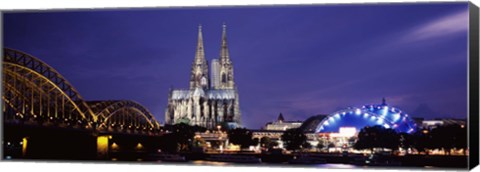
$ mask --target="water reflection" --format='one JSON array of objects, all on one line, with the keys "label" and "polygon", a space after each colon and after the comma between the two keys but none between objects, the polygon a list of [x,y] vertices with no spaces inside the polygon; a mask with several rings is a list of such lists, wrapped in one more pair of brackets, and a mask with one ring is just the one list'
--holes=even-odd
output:
[{"label": "water reflection", "polygon": [[[234,166],[238,165],[261,166],[277,166],[275,165],[284,166],[294,166],[291,164],[286,163],[280,164],[264,163],[244,164],[235,163],[223,162],[207,161],[201,160],[198,160],[189,162],[186,163],[191,163],[197,165],[219,166]],[[330,168],[344,169],[353,168],[359,167],[354,165],[348,164],[314,164],[312,165],[300,165],[303,166],[309,167]]]},{"label": "water reflection", "polygon": [[329,168],[344,168],[342,169],[347,168],[357,168],[359,167],[351,164],[318,164],[313,166],[316,166],[314,167]]},{"label": "water reflection", "polygon": [[199,160],[195,161],[192,161],[193,164],[198,165],[203,165],[218,166],[232,165],[236,165],[233,163],[220,162],[212,161],[208,161]]}]

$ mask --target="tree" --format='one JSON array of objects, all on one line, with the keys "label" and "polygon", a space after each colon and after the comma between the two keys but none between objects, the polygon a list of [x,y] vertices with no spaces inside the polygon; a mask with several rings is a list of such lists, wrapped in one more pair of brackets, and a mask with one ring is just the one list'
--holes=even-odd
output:
[{"label": "tree", "polygon": [[358,150],[369,149],[371,149],[371,152],[373,152],[375,147],[377,147],[376,142],[378,142],[377,137],[378,132],[373,128],[368,126],[363,128],[362,128],[358,134],[358,138],[353,147]]},{"label": "tree", "polygon": [[260,143],[261,147],[268,147],[270,142],[271,142],[271,139],[270,138],[265,136],[266,137],[263,137],[260,139]]},{"label": "tree", "polygon": [[261,141],[257,138],[254,138],[252,141],[252,145],[258,145],[260,142]]},{"label": "tree", "polygon": [[383,148],[387,148],[392,150],[391,153],[393,153],[393,151],[398,149],[400,145],[400,137],[398,133],[395,130],[388,128],[389,129],[381,127],[384,130],[379,130],[381,131],[379,135],[380,147]]},{"label": "tree", "polygon": [[301,146],[303,149],[311,149],[312,147],[312,145],[308,142],[305,141]]},{"label": "tree", "polygon": [[410,134],[406,133],[400,133],[399,138],[400,136],[400,147],[406,150],[406,154],[408,154],[408,150],[409,148],[413,148],[414,146],[414,136]]},{"label": "tree", "polygon": [[366,149],[371,149],[372,152],[374,152],[374,148],[382,148],[382,149],[386,148],[390,149],[395,150],[397,149],[400,143],[399,139],[399,135],[392,129],[387,129],[381,126],[376,125],[378,126],[368,127],[370,126],[365,127],[359,132],[357,141],[354,145],[354,148],[359,150]]},{"label": "tree", "polygon": [[198,132],[205,132],[207,129],[204,127],[196,125],[195,124],[192,128],[193,131]]},{"label": "tree", "polygon": [[292,128],[294,129],[289,129],[285,131],[281,137],[282,140],[285,144],[286,145],[286,149],[291,150],[295,150],[299,149],[301,145],[303,145],[306,141],[307,138],[301,129],[297,128]]},{"label": "tree", "polygon": [[318,143],[316,147],[319,151],[320,150],[324,148],[326,146],[321,143]]},{"label": "tree", "polygon": [[251,145],[253,145],[252,134],[252,132],[244,128],[235,128],[237,129],[228,130],[228,137],[230,142],[234,144],[240,145],[241,148],[247,148]]},{"label": "tree", "polygon": [[163,135],[159,146],[163,153],[164,152],[174,153],[178,151],[178,144],[176,140],[176,137],[171,133]]},{"label": "tree", "polygon": [[271,149],[279,145],[280,144],[276,141],[270,141],[268,144],[268,149]]},{"label": "tree", "polygon": [[327,146],[327,149],[334,148],[336,147],[335,144],[330,142]]},{"label": "tree", "polygon": [[455,148],[458,149],[463,149],[464,155],[467,148],[467,127],[464,125],[453,124],[453,125],[438,126],[432,130],[424,129],[418,131],[412,135],[413,139],[413,147],[420,152],[425,152],[428,156],[428,149],[443,149],[448,154],[450,154],[450,151]]},{"label": "tree", "polygon": [[455,130],[455,134],[454,134],[456,137],[454,144],[454,147],[459,149],[463,149],[463,154],[466,155],[466,151],[468,148],[468,137],[467,128],[469,128],[465,125],[460,125],[460,128],[458,128]]},{"label": "tree", "polygon": [[461,125],[453,124],[454,125],[438,126],[438,127],[431,130],[431,139],[432,143],[431,147],[433,148],[442,149],[449,155],[450,155],[451,150],[455,148],[464,148],[464,151],[467,147],[467,131],[465,126],[462,127]]},{"label": "tree", "polygon": [[170,129],[171,133],[164,135],[164,141],[163,145],[164,151],[171,152],[186,151],[190,150],[190,149],[194,135],[195,132],[192,127],[187,124],[181,123],[170,126],[169,127],[169,131]]},{"label": "tree", "polygon": [[412,138],[413,142],[412,145],[417,151],[422,152],[423,152],[428,155],[428,149],[432,147],[431,141],[431,137],[428,129],[424,129],[420,130],[417,130],[417,132],[413,133]]}]

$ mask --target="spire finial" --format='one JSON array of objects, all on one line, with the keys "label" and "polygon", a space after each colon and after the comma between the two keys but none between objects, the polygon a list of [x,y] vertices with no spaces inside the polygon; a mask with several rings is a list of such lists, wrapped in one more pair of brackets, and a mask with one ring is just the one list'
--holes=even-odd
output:
[{"label": "spire finial", "polygon": [[283,114],[281,113],[280,113],[277,119],[278,122],[283,122],[284,120]]},{"label": "spire finial", "polygon": [[229,55],[227,41],[226,30],[226,26],[225,21],[222,25],[222,41],[221,45],[220,60],[223,62],[227,62],[231,59],[229,59]]},{"label": "spire finial", "polygon": [[202,26],[203,25],[199,24],[198,29],[198,36],[196,52],[195,57],[195,61],[199,63],[203,63],[204,59],[205,59],[204,50],[203,39],[202,30]]},{"label": "spire finial", "polygon": [[[205,54],[203,40],[202,31],[202,27],[199,23],[198,30],[198,37],[197,44],[194,61],[192,65],[190,80],[190,89],[196,88],[200,88],[206,84],[202,84],[203,76],[208,73],[208,66],[207,61],[205,58]],[[208,77],[207,79],[207,84],[208,82]]]},{"label": "spire finial", "polygon": [[223,22],[222,27],[222,45],[225,44],[226,46],[226,30],[227,26],[226,26],[225,22]]}]

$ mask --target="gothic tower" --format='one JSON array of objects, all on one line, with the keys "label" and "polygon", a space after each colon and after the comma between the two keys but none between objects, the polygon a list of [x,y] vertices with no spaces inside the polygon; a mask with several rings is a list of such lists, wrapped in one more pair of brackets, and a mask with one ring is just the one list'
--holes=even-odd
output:
[{"label": "gothic tower", "polygon": [[202,29],[201,25],[199,25],[198,30],[198,40],[196,50],[195,58],[193,63],[192,64],[191,74],[190,81],[190,89],[200,88],[207,89],[209,88],[209,84],[208,65],[206,58],[205,60],[205,55],[203,42]]},{"label": "gothic tower", "polygon": [[167,108],[165,112],[165,116],[166,124],[175,125],[173,124],[183,123],[205,127],[210,129],[214,129],[219,125],[227,124],[229,128],[234,128],[241,125],[241,115],[239,105],[239,99],[238,92],[235,85],[233,77],[233,65],[230,59],[228,49],[226,35],[226,27],[224,23],[221,42],[220,57],[212,60],[211,70],[208,70],[209,66],[205,57],[202,30],[200,25],[198,29],[198,40],[196,49],[195,58],[192,64],[189,89],[171,89],[169,95]]},{"label": "gothic tower", "polygon": [[221,44],[220,57],[219,63],[220,67],[219,73],[220,79],[220,89],[234,89],[235,85],[233,75],[233,65],[231,61],[229,56],[229,52],[227,43],[226,30],[226,26],[224,23],[223,25],[222,40]]}]

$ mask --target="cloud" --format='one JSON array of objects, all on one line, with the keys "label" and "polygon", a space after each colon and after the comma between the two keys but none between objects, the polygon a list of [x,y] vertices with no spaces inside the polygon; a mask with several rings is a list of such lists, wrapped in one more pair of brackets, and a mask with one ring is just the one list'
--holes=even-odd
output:
[{"label": "cloud", "polygon": [[458,12],[447,15],[426,23],[417,27],[412,30],[406,35],[405,40],[413,41],[417,41],[435,38],[440,37],[451,34],[468,31],[468,21],[469,17],[468,10],[463,10]]}]

